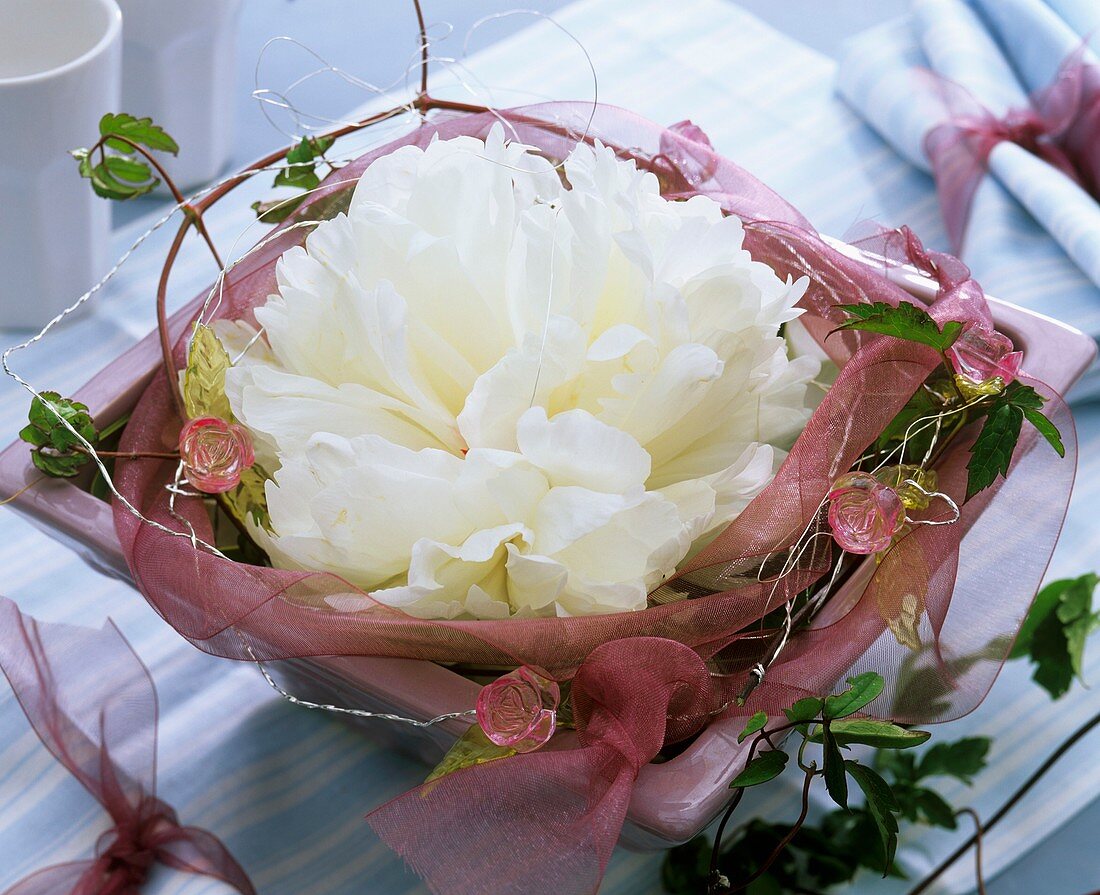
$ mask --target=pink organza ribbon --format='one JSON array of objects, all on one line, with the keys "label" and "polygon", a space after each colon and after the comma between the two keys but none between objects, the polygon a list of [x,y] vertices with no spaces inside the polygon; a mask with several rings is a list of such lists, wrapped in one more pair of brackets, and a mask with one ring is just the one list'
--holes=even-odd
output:
[{"label": "pink organza ribbon", "polygon": [[1100,66],[1085,60],[1086,47],[1082,47],[1064,61],[1051,85],[1034,95],[1028,108],[1010,110],[1002,117],[997,117],[962,86],[935,73],[926,71],[950,112],[948,119],[929,130],[924,139],[924,150],[931,163],[943,216],[954,253],[962,250],[974,195],[988,168],[990,154],[1000,142],[1013,142],[1052,165],[1095,197],[1100,198]]},{"label": "pink organza ribbon", "polygon": [[576,893],[596,891],[622,827],[637,775],[666,744],[680,741],[699,729],[721,705],[706,665],[694,650],[669,639],[641,637],[610,642],[594,649],[573,678],[572,691],[577,737],[567,748],[549,748],[461,770],[421,786],[375,810],[366,818],[374,831],[422,877],[433,891],[456,895],[530,895],[535,892]]},{"label": "pink organza ribbon", "polygon": [[111,622],[100,630],[42,623],[22,614],[14,602],[0,596],[0,665],[27,717],[42,742],[108,812],[113,825],[100,837],[94,858],[54,865],[37,871],[9,888],[4,895],[137,895],[154,863],[222,880],[244,895],[256,895],[247,874],[218,838],[205,830],[180,824],[173,808],[155,796],[155,766],[157,711],[156,691],[147,670],[121,633]]},{"label": "pink organza ribbon", "polygon": [[[417,619],[375,601],[333,574],[247,565],[195,549],[188,539],[142,523],[116,503],[116,526],[135,581],[152,604],[183,635],[205,651],[233,658],[275,660],[307,656],[386,656],[491,665],[525,665],[560,682],[572,680],[577,738],[557,737],[543,750],[470,768],[417,789],[374,812],[368,822],[440,893],[518,892],[569,895],[594,891],[621,829],[637,773],[666,744],[683,740],[713,719],[737,712],[779,711],[801,696],[829,692],[846,673],[873,670],[887,678],[886,692],[868,711],[909,723],[949,720],[978,705],[991,686],[1047,567],[1064,516],[1076,464],[1071,415],[1056,393],[1021,374],[1050,400],[1045,409],[1062,432],[1067,452],[1063,461],[1029,431],[1021,438],[1008,476],[969,502],[964,499],[970,434],[964,433],[938,464],[939,485],[962,509],[956,525],[919,526],[856,576],[844,601],[830,601],[811,628],[794,636],[743,709],[730,705],[761,656],[756,622],[826,574],[833,554],[823,541],[777,583],[737,573],[783,553],[813,524],[833,480],[850,469],[943,359],[933,349],[858,331],[825,336],[846,318],[837,304],[914,300],[880,271],[831,247],[801,214],[753,176],[715,153],[700,130],[686,121],[667,130],[614,107],[554,103],[432,122],[340,169],[302,208],[340,197],[374,160],[399,147],[462,135],[481,137],[502,121],[512,138],[563,159],[579,139],[599,140],[654,174],[668,199],[706,195],[745,224],[745,249],[785,277],[809,279],[801,320],[842,369],[772,481],[727,529],[686,565],[669,585],[691,599],[658,603],[643,611],[605,616],[484,621]],[[910,232],[881,232],[861,246],[880,256],[884,267],[911,263],[937,279],[941,290],[928,309],[936,320],[992,324],[984,296],[961,261],[925,251]],[[175,463],[122,460],[115,481],[134,506],[166,528],[178,528],[180,515],[206,540],[212,537],[209,515],[199,501],[168,504]],[[301,228],[278,233],[227,275],[218,315],[246,321],[272,291],[279,255],[303,239]],[[122,451],[153,451],[174,443],[181,424],[170,396],[175,377],[154,376],[124,431]],[[916,653],[903,639],[916,625],[926,649]],[[176,343],[176,360],[184,364],[186,334]],[[713,658],[723,674],[712,678],[706,663]]]}]

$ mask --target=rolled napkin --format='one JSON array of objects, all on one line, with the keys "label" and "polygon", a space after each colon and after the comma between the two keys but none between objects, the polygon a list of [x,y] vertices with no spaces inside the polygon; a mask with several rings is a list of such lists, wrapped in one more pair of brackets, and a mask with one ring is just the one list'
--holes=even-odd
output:
[{"label": "rolled napkin", "polygon": [[[931,171],[926,144],[935,129],[951,123],[953,110],[943,99],[967,97],[971,107],[961,112],[980,119],[980,127],[999,121],[1007,130],[1035,112],[1028,95],[1047,85],[1075,51],[1083,64],[1097,61],[1083,46],[1083,37],[1045,0],[917,0],[911,16],[858,35],[849,43],[838,74],[838,92],[900,153],[914,164]],[[991,176],[978,179],[969,214],[967,260],[993,293],[1012,300],[1012,284],[1049,282],[1051,299],[1037,308],[1100,336],[1100,298],[1095,287],[1100,281],[1100,203],[1061,168],[1001,134],[995,134],[981,147]],[[959,175],[951,190],[941,183],[949,216],[956,215],[967,171]],[[1071,257],[1085,277],[1077,276],[1064,262],[1063,253]]]},{"label": "rolled napkin", "polygon": [[99,630],[39,622],[22,614],[14,602],[0,596],[0,666],[26,716],[43,743],[104,808],[114,824],[100,836],[95,857],[54,865],[37,871],[9,888],[3,895],[137,895],[155,863],[220,880],[244,895],[256,895],[247,874],[217,837],[205,830],[180,824],[173,808],[155,796],[157,705],[156,692],[149,672],[118,629],[110,622]]}]

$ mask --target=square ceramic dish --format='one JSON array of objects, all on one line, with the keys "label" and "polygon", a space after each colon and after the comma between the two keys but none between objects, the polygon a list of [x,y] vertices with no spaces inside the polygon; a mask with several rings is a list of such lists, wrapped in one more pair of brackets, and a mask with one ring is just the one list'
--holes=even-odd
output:
[{"label": "square ceramic dish", "polygon": [[[690,839],[711,821],[728,798],[728,783],[743,763],[749,745],[738,746],[739,719],[713,722],[682,753],[667,761],[646,765],[638,779],[621,841],[634,849],[664,848]],[[424,719],[473,707],[480,685],[441,665],[418,660],[337,657],[279,662],[277,671],[288,690],[301,698],[375,711],[387,711]],[[115,532],[111,507],[70,480],[50,479],[19,497],[11,506],[40,528],[78,553],[88,564],[106,574],[129,581],[129,573]],[[997,324],[1024,352],[1027,372],[1063,393],[1085,372],[1096,352],[1095,342],[1085,334],[1051,319],[993,299],[989,300]],[[102,425],[130,412],[160,363],[159,346],[154,332],[113,362],[76,393]],[[462,722],[450,722],[425,729],[358,719],[370,735],[434,764],[462,729]],[[37,477],[26,445],[18,441],[0,453],[0,493],[13,493]],[[912,269],[896,268],[889,276],[924,303],[935,294],[935,285]],[[170,324],[174,340],[199,308],[197,300],[174,315]],[[835,243],[843,252],[880,267],[881,263],[844,244]],[[822,615],[845,603],[843,588]]]}]

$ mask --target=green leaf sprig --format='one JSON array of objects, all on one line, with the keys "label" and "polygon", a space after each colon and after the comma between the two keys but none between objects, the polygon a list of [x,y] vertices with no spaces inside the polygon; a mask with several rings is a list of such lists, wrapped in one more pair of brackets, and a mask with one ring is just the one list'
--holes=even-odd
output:
[{"label": "green leaf sprig", "polygon": [[149,193],[160,183],[160,178],[154,174],[153,166],[163,173],[150,153],[154,151],[178,155],[179,147],[175,140],[149,118],[140,118],[124,113],[108,113],[101,118],[99,125],[100,138],[92,147],[73,150],[71,154],[78,162],[79,174],[90,181],[94,192],[102,198],[114,200],[128,200]]},{"label": "green leaf sprig", "polygon": [[1039,592],[1016,640],[1009,658],[1027,658],[1036,666],[1032,678],[1056,700],[1069,690],[1074,678],[1082,679],[1085,646],[1089,635],[1100,628],[1100,612],[1093,612],[1093,596],[1100,579],[1095,573],[1089,573],[1074,579],[1064,579],[1052,582]]},{"label": "green leaf sprig", "polygon": [[322,178],[318,171],[318,166],[323,163],[331,170],[336,170],[324,155],[334,143],[334,138],[309,136],[304,138],[285,155],[288,166],[277,173],[273,185],[277,187],[289,187],[304,191],[300,194],[280,199],[254,202],[251,206],[261,221],[273,224],[283,222],[302,204],[309,192],[321,184]]},{"label": "green leaf sprig", "polygon": [[[831,797],[846,812],[849,808],[849,778],[862,792],[866,811],[885,856],[885,869],[891,865],[897,842],[898,826],[896,818],[901,808],[888,783],[872,768],[844,756],[843,752],[854,744],[889,750],[909,749],[924,743],[931,734],[907,729],[890,721],[852,717],[870,704],[884,691],[884,679],[873,671],[848,678],[848,689],[823,698],[807,697],[799,700],[786,711],[787,724],[769,730],[767,714],[760,712],[750,717],[738,741],[756,735],[746,767],[730,782],[731,789],[741,789],[766,783],[779,776],[789,764],[789,755],[776,747],[755,756],[755,747],[764,741],[773,746],[772,735],[794,728],[804,739],[799,751],[798,765],[806,773],[806,791],[813,777],[821,776]],[[820,744],[822,748],[822,766],[804,763],[803,755],[808,744]]]},{"label": "green leaf sprig", "polygon": [[88,442],[94,445],[100,439],[86,405],[62,396],[58,392],[46,391],[32,399],[28,415],[29,422],[19,433],[20,438],[32,446],[32,460],[36,468],[50,477],[74,477],[91,458],[77,436],[64,425],[62,418]]},{"label": "green leaf sprig", "polygon": [[[959,424],[980,419],[984,420],[977,438],[971,448],[966,493],[968,500],[1007,474],[1025,421],[1029,422],[1062,458],[1066,454],[1058,427],[1041,411],[1046,399],[1030,386],[1015,380],[998,393],[974,401],[965,414],[957,414]],[[851,317],[832,331],[858,330],[881,334],[931,347],[942,354],[944,371],[950,375],[952,368],[946,353],[963,331],[964,325],[957,321],[947,321],[941,326],[924,310],[906,301],[894,306],[881,302],[836,306]],[[880,450],[892,441],[902,439],[916,420],[935,414],[946,406],[936,400],[937,388],[921,388],[912,398],[882,434],[875,447]],[[939,369],[929,380],[948,380]],[[928,432],[919,446],[923,451],[933,434]],[[955,389],[957,401],[962,401],[962,395]]]},{"label": "green leaf sprig", "polygon": [[882,302],[839,305],[839,309],[847,313],[851,318],[837,327],[832,332],[858,330],[887,335],[900,339],[927,345],[942,353],[951,347],[963,330],[963,323],[956,321],[947,321],[942,327],[924,310],[911,303],[902,302],[895,306]]},{"label": "green leaf sprig", "polygon": [[[804,824],[767,868],[765,863],[790,835],[791,825],[754,819],[743,826],[719,855],[719,871],[725,879],[740,881],[756,877],[744,891],[761,895],[780,895],[790,891],[822,890],[852,882],[861,869],[898,878],[905,876],[893,861],[887,864],[880,829],[900,825],[900,821],[952,830],[957,828],[956,811],[939,793],[935,778],[953,777],[968,785],[985,766],[991,743],[988,738],[974,737],[938,744],[923,750],[884,748],[876,753],[872,767],[854,762],[845,771],[864,795],[863,803],[827,813],[816,823]],[[661,870],[664,889],[673,895],[697,895],[708,891],[710,843],[703,834],[685,844],[669,851]]]},{"label": "green leaf sprig", "polygon": [[1025,419],[1035,427],[1060,457],[1065,457],[1065,449],[1058,429],[1040,410],[1046,400],[1030,386],[1014,381],[986,404],[979,405],[985,413],[984,423],[971,449],[971,458],[967,466],[968,472],[966,495],[967,500],[991,485],[1000,477],[1007,475],[1013,454],[1021,433],[1022,424]]}]

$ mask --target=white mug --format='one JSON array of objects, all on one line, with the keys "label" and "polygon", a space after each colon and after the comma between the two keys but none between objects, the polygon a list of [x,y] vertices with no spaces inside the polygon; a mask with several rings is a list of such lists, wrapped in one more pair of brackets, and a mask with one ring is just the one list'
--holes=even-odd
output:
[{"label": "white mug", "polygon": [[76,162],[68,153],[74,148],[91,146],[98,138],[98,120],[107,112],[118,111],[121,61],[121,15],[115,0],[0,0],[0,281],[0,327],[39,327],[86,291],[106,272],[110,224],[110,202],[95,196],[88,181],[79,176]]},{"label": "white mug", "polygon": [[123,111],[140,117],[149,116],[179,142],[179,157],[165,156],[161,161],[176,185],[185,190],[205,184],[223,171],[232,155],[234,102],[237,97],[235,66],[237,27],[242,0],[118,0],[123,16]]}]

